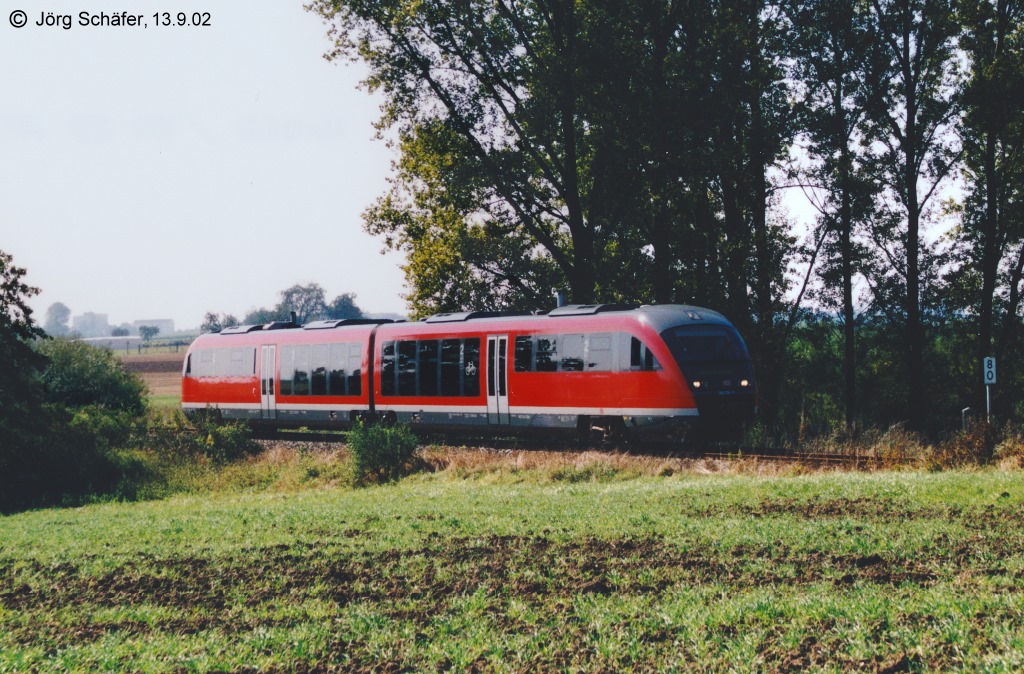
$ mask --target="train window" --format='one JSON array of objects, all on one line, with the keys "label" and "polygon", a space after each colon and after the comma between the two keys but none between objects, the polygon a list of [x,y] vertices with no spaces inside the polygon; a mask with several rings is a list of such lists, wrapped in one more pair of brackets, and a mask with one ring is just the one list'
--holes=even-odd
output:
[{"label": "train window", "polygon": [[294,347],[289,345],[281,346],[280,355],[280,382],[279,391],[280,395],[288,396],[293,394],[294,366]]},{"label": "train window", "polygon": [[192,353],[186,355],[185,369],[184,374],[185,377],[189,377],[192,376]]},{"label": "train window", "polygon": [[489,396],[494,396],[495,394],[494,376],[495,372],[494,360],[495,342],[489,340],[488,345],[487,361],[488,365],[487,370],[487,391]]},{"label": "train window", "polygon": [[722,326],[708,325],[704,326],[681,326],[661,333],[676,359],[681,362],[736,361],[746,359],[746,354],[743,346],[735,332]]},{"label": "train window", "polygon": [[[404,396],[478,396],[480,392],[479,370],[480,366],[480,339],[412,340],[382,343],[381,396],[399,395]],[[361,354],[355,349],[350,356],[350,364],[358,364]],[[348,394],[354,394],[351,386]]]},{"label": "train window", "polygon": [[539,372],[554,372],[558,370],[557,349],[557,336],[553,335],[537,336],[536,345],[536,364],[535,369]]},{"label": "train window", "polygon": [[651,351],[637,337],[632,337],[630,349],[630,368],[634,370],[652,371],[661,369],[659,364]]},{"label": "train window", "polygon": [[497,374],[498,378],[498,394],[501,396],[507,396],[507,341],[501,338],[498,342],[499,351],[498,358],[498,370]]},{"label": "train window", "polygon": [[462,339],[446,339],[441,341],[440,392],[441,396],[462,396]]},{"label": "train window", "polygon": [[395,395],[396,387],[395,342],[389,341],[382,344],[381,375],[381,394],[386,396]]},{"label": "train window", "polygon": [[330,346],[326,344],[319,344],[310,346],[311,352],[311,394],[321,396],[328,394],[328,370]]},{"label": "train window", "polygon": [[439,394],[439,342],[435,340],[423,340],[418,342],[419,370],[419,394],[425,396],[435,396]]},{"label": "train window", "polygon": [[464,340],[463,349],[463,359],[464,363],[463,372],[463,395],[468,396],[475,397],[480,395],[480,383],[479,379],[480,365],[480,338],[468,338]]},{"label": "train window", "polygon": [[359,343],[341,343],[330,345],[330,362],[328,378],[328,394],[332,396],[361,395],[361,378],[362,348]]},{"label": "train window", "polygon": [[214,376],[214,350],[210,349],[198,351],[198,361],[196,371],[196,377],[203,377]]},{"label": "train window", "polygon": [[399,341],[397,346],[398,360],[398,396],[415,396],[417,392],[417,341]]},{"label": "train window", "polygon": [[587,340],[587,346],[586,367],[587,371],[613,371],[612,335],[609,333],[596,333],[588,335]]},{"label": "train window", "polygon": [[240,348],[233,348],[225,355],[228,357],[223,359],[225,363],[223,376],[251,376],[255,374],[255,349],[242,347]]},{"label": "train window", "polygon": [[346,385],[348,362],[348,344],[332,344],[330,347],[330,366],[328,380],[328,394],[334,396],[343,395],[347,395]]},{"label": "train window", "polygon": [[348,382],[347,391],[348,395],[361,395],[361,371],[363,352],[361,343],[349,343],[348,348],[349,357],[348,364]]},{"label": "train window", "polygon": [[533,336],[516,336],[515,341],[514,370],[517,372],[527,372],[533,369]]},{"label": "train window", "polygon": [[295,368],[293,384],[293,395],[310,395],[310,347],[306,345],[299,345],[294,347],[295,351]]},{"label": "train window", "polygon": [[562,344],[560,367],[561,371],[568,372],[582,371],[584,362],[583,358],[584,352],[585,339],[583,334],[569,334],[561,336],[561,346]]}]

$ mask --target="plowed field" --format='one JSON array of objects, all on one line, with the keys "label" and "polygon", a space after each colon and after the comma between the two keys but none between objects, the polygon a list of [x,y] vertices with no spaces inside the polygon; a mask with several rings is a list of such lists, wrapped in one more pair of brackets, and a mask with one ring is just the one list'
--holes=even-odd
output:
[{"label": "plowed field", "polygon": [[128,371],[139,374],[147,385],[151,396],[180,396],[181,388],[181,375],[185,353],[184,349],[179,353],[164,353],[137,355],[122,355],[120,358]]},{"label": "plowed field", "polygon": [[211,671],[688,671],[1020,671],[1024,663],[1024,474],[978,471],[967,473],[874,473],[785,478],[682,476],[562,485],[500,484],[428,476],[387,487],[266,496],[196,499],[37,512],[0,519],[0,670]]}]

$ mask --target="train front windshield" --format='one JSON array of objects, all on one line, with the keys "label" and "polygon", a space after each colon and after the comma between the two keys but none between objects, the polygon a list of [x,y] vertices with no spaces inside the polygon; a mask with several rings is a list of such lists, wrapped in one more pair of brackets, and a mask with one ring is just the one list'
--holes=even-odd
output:
[{"label": "train front windshield", "polygon": [[663,336],[677,362],[682,366],[684,370],[697,364],[749,362],[749,357],[737,334],[728,327],[715,325],[705,326],[688,325],[673,328],[665,332]]}]

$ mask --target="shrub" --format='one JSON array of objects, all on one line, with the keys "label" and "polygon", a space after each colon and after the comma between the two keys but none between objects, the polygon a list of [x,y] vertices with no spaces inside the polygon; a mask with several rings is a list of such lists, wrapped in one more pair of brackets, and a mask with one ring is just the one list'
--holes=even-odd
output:
[{"label": "shrub", "polygon": [[1013,426],[1008,426],[1005,431],[1003,437],[996,446],[993,453],[993,459],[1003,467],[1012,468],[1019,468],[1024,467],[1024,433],[1019,427]]},{"label": "shrub", "polygon": [[394,480],[414,469],[413,460],[417,446],[417,439],[407,425],[387,426],[383,424],[364,424],[358,421],[351,430],[348,443],[351,454],[352,475],[353,483],[357,485]]},{"label": "shrub", "polygon": [[79,504],[101,494],[112,494],[134,468],[114,451],[126,443],[139,421],[125,412],[116,412],[95,406],[72,408],[56,405],[46,405],[36,412],[34,431],[20,434],[7,456],[0,477],[0,511],[10,511],[22,508],[55,504]]},{"label": "shrub", "polygon": [[61,503],[79,503],[100,496],[113,494],[135,468],[115,451],[128,444],[144,424],[144,385],[139,378],[125,371],[120,362],[108,351],[64,339],[39,340],[32,346],[38,362],[19,388],[21,400],[0,415],[0,511]]},{"label": "shrub", "polygon": [[83,342],[59,338],[38,341],[36,349],[46,360],[40,375],[45,397],[48,402],[71,407],[94,406],[141,415],[145,410],[145,399],[146,387],[140,377],[127,371],[111,351],[91,346]]},{"label": "shrub", "polygon": [[246,457],[259,451],[259,446],[253,441],[251,430],[244,422],[223,421],[217,410],[212,409],[199,412],[187,418],[180,410],[175,410],[161,420],[151,423],[147,437],[142,444],[166,454],[186,456],[202,456],[220,464]]},{"label": "shrub", "polygon": [[932,468],[953,468],[987,463],[992,459],[999,432],[995,425],[980,421],[973,424],[966,430],[958,432],[945,441],[939,444],[932,458],[933,463]]}]

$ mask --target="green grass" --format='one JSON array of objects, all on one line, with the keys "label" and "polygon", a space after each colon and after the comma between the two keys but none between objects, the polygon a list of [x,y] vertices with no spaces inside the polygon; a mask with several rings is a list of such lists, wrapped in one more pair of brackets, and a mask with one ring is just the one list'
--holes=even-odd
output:
[{"label": "green grass", "polygon": [[181,395],[167,394],[165,395],[150,395],[146,398],[150,407],[154,409],[180,409],[181,405]]},{"label": "green grass", "polygon": [[669,477],[551,479],[503,483],[442,473],[418,476],[384,487],[180,496],[161,501],[30,512],[0,519],[0,671],[325,671],[462,670],[821,671],[1018,671],[1024,668],[1024,472],[988,470],[938,473],[822,474],[800,477],[675,474]]}]

